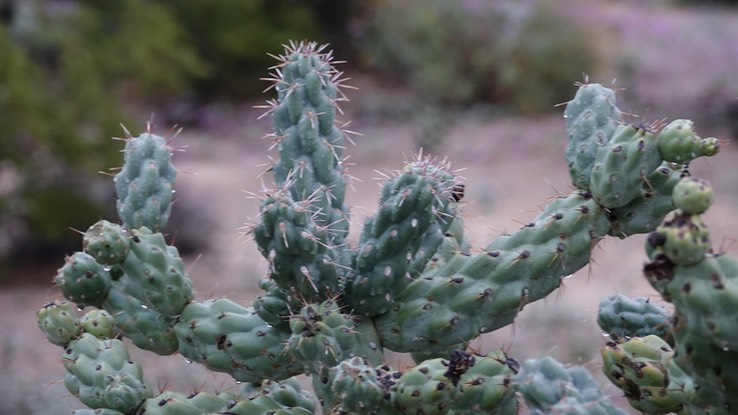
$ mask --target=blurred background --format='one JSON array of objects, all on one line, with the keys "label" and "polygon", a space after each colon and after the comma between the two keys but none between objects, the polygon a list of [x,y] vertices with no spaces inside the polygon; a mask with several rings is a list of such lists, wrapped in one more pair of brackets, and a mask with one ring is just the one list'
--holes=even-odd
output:
[{"label": "blurred background", "polygon": [[[247,302],[264,270],[250,241],[239,238],[237,228],[257,214],[257,203],[240,191],[257,191],[268,144],[259,139],[271,126],[254,107],[272,96],[261,95],[269,68],[287,41],[307,39],[329,44],[354,90],[346,91],[351,101],[343,107],[350,129],[362,133],[352,153],[352,173],[364,180],[347,198],[357,223],[372,213],[376,195],[375,170],[397,169],[410,152],[423,148],[466,168],[469,236],[481,246],[499,231],[513,230],[532,216],[549,195],[567,191],[568,173],[562,158],[566,135],[560,106],[573,96],[576,81],[599,82],[619,90],[618,104],[635,122],[691,117],[702,135],[731,139],[738,135],[738,1],[661,0],[178,0],[0,0],[0,333],[0,413],[64,414],[81,406],[53,381],[64,377],[56,346],[48,344],[35,326],[34,311],[59,293],[49,282],[65,256],[81,248],[81,237],[71,229],[84,230],[99,218],[115,219],[112,181],[102,173],[119,166],[122,144],[109,138],[125,136],[123,125],[136,136],[151,122],[155,133],[171,136],[183,128],[172,144],[187,151],[175,155],[180,174],[176,205],[168,231],[191,267],[190,273],[201,296],[228,295]],[[639,278],[643,239],[605,242],[593,265],[555,299],[527,307],[515,327],[484,338],[479,348],[509,347],[515,357],[544,353],[597,370],[595,338],[601,338],[593,318],[599,299],[615,291],[633,295],[653,295]],[[738,197],[731,146],[713,160],[694,166],[693,172],[714,182],[719,199],[712,212],[715,244],[730,251],[736,232],[734,210]],[[186,388],[202,383],[202,373],[182,369],[180,360],[170,359],[152,380]]]}]

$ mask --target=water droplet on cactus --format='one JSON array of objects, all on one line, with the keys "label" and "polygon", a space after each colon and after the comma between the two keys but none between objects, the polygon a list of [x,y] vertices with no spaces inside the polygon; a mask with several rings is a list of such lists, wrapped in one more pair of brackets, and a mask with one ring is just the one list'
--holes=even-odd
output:
[{"label": "water droplet on cactus", "polygon": [[142,304],[141,307],[144,309],[148,309],[148,306]]},{"label": "water droplet on cactus", "polygon": [[112,266],[107,265],[103,265],[102,268],[103,270],[107,272],[111,271],[112,267]]}]

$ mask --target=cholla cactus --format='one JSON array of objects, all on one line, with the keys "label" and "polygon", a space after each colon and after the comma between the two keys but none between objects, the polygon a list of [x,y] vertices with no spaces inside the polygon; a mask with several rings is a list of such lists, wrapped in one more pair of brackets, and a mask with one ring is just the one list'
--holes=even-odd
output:
[{"label": "cholla cactus", "polygon": [[[343,99],[341,74],[332,65],[332,55],[314,43],[291,43],[280,57],[270,80],[278,97],[267,106],[275,131],[268,135],[279,155],[271,168],[276,186],[264,193],[257,222],[249,228],[262,255],[268,260],[268,276],[258,284],[265,292],[247,308],[225,298],[197,302],[176,248],[168,245],[160,232],[167,224],[176,174],[166,140],[150,132],[126,139],[125,165],[115,179],[121,225],[101,220],[84,234],[84,250],[69,257],[54,279],[68,300],[80,307],[96,307],[80,319],[68,303],[53,302],[38,312],[39,325],[52,343],[63,346],[67,389],[92,409],[77,414],[311,414],[317,410],[314,402],[292,377],[309,374],[324,414],[517,414],[520,394],[534,413],[619,413],[582,369],[565,369],[549,357],[520,364],[500,351],[477,356],[464,348],[475,337],[510,324],[526,304],[547,297],[569,275],[588,264],[593,246],[608,235],[621,236],[655,231],[651,274],[659,289],[677,303],[696,305],[673,319],[677,353],[670,354],[688,379],[731,388],[726,371],[715,373],[716,360],[736,346],[726,319],[717,321],[705,309],[709,290],[715,291],[732,264],[721,258],[707,258],[704,243],[705,230],[697,216],[704,191],[700,186],[674,189],[692,158],[716,154],[718,141],[698,138],[687,120],[674,121],[658,133],[659,125],[629,125],[622,122],[613,91],[596,84],[582,84],[566,110],[569,145],[566,156],[575,190],[550,201],[540,214],[515,233],[502,235],[474,255],[469,252],[458,207],[464,187],[447,163],[419,155],[385,180],[376,214],[365,222],[357,247],[347,241],[349,211],[344,202],[347,184],[343,152],[348,135],[334,120]],[[163,355],[176,353],[247,384],[240,394],[201,392],[188,396],[166,390],[155,396],[118,337],[129,337],[135,346]],[[399,371],[383,364],[383,349],[411,353],[418,365]],[[704,271],[716,276],[686,287],[680,276]],[[678,189],[681,213],[657,230],[659,224],[674,207],[671,196]],[[629,354],[612,353],[607,360],[617,367]],[[702,389],[688,405],[710,400]],[[728,405],[732,388],[716,395]],[[664,353],[647,356],[661,364]],[[612,375],[618,381],[629,374]]]}]

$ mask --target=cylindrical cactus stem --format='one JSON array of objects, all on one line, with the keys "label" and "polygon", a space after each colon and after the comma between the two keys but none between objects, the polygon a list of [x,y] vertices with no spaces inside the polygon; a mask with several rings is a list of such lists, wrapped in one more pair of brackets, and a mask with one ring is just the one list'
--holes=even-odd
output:
[{"label": "cylindrical cactus stem", "polygon": [[269,262],[269,277],[284,291],[302,300],[320,302],[340,294],[342,275],[347,267],[348,259],[346,248],[331,245],[337,241],[328,226],[321,225],[308,200],[295,202],[287,189],[283,188],[267,195],[261,204],[261,222],[253,227],[252,232],[260,252]]},{"label": "cylindrical cactus stem", "polygon": [[144,400],[153,396],[151,389],[143,379],[143,373],[140,365],[132,362],[124,345],[121,341],[116,339],[102,340],[88,333],[85,333],[68,345],[62,359],[67,372],[64,383],[68,390],[86,405],[92,409],[105,408],[128,414],[134,413]]},{"label": "cylindrical cactus stem", "polygon": [[324,52],[324,46],[306,42],[292,43],[285,47],[284,54],[277,57],[278,63],[270,80],[277,93],[277,99],[269,102],[268,112],[273,118],[274,132],[265,137],[273,141],[279,153],[279,157],[272,167],[278,190],[266,197],[260,209],[262,222],[253,231],[261,252],[271,263],[271,276],[283,290],[293,292],[307,302],[322,302],[339,294],[344,275],[351,263],[345,240],[348,231],[349,210],[344,203],[346,185],[343,152],[347,134],[336,125],[337,102],[344,99],[341,90],[341,73],[333,67],[331,53]]},{"label": "cylindrical cactus stem", "polygon": [[253,307],[244,307],[223,298],[198,303],[194,302],[186,306],[174,327],[174,331],[179,341],[179,352],[188,360],[201,363],[211,370],[230,374],[236,381],[249,382],[259,382],[263,379],[282,380],[303,373],[302,363],[286,352],[286,344],[291,333],[269,325],[258,316]]},{"label": "cylindrical cactus stem", "polygon": [[635,337],[643,337],[649,335],[654,335],[673,345],[673,339],[671,335],[671,313],[653,303],[650,299],[645,297],[631,298],[621,294],[615,294],[600,301],[597,321],[600,328],[614,340]]},{"label": "cylindrical cactus stem", "polygon": [[303,389],[296,379],[292,378],[280,381],[266,380],[261,382],[259,388],[250,393],[242,392],[243,398],[238,398],[228,403],[227,411],[222,413],[238,415],[269,415],[273,414],[286,415],[312,415],[316,413],[316,407],[311,395]]},{"label": "cylindrical cactus stem", "polygon": [[608,216],[612,224],[610,235],[621,238],[636,234],[652,232],[675,207],[672,198],[672,191],[683,175],[683,166],[672,163],[663,162],[660,167],[649,174],[640,188],[640,194],[624,206],[609,210]]},{"label": "cylindrical cactus stem", "polygon": [[179,315],[182,310],[193,298],[192,284],[190,278],[185,274],[183,262],[176,247],[166,244],[164,237],[161,233],[154,233],[145,228],[134,229],[130,238],[130,248],[127,258],[119,265],[125,274],[119,279],[120,285],[126,292],[148,307],[166,316],[173,317]]},{"label": "cylindrical cactus stem", "polygon": [[293,42],[285,48],[284,54],[277,57],[279,62],[271,79],[278,96],[276,101],[270,102],[269,113],[273,116],[274,133],[266,137],[273,140],[280,156],[272,168],[278,187],[287,187],[294,201],[311,200],[312,211],[318,215],[318,225],[330,227],[332,237],[336,240],[335,245],[340,245],[348,229],[347,217],[348,211],[344,204],[345,188],[343,160],[343,152],[345,144],[345,134],[336,124],[335,119],[338,101],[345,99],[341,91],[341,73],[334,68],[331,53],[324,52],[325,46],[305,42],[297,44]]},{"label": "cylindrical cactus stem", "polygon": [[278,284],[271,278],[262,278],[259,282],[259,287],[266,292],[255,299],[252,304],[256,312],[266,323],[283,330],[289,330],[289,320],[292,315],[296,314],[302,306],[292,292],[286,291],[280,288]]},{"label": "cylindrical cactus stem", "polygon": [[517,392],[521,394],[532,414],[539,415],[564,413],[573,414],[627,415],[624,411],[615,408],[607,396],[602,393],[590,373],[581,367],[574,367],[566,368],[554,359],[548,356],[542,358],[526,360],[513,380]]},{"label": "cylindrical cactus stem", "polygon": [[152,230],[157,231],[166,227],[171,211],[173,188],[176,178],[176,170],[171,161],[171,150],[163,137],[147,132],[137,137],[127,136],[124,152],[124,164],[121,170],[115,177],[115,186],[118,198],[117,205],[118,214],[125,227],[129,229],[137,229],[144,226]]},{"label": "cylindrical cactus stem", "polygon": [[469,341],[482,334],[510,324],[521,309],[528,303],[543,298],[561,285],[562,278],[575,272],[587,264],[594,244],[609,231],[610,225],[604,210],[592,200],[588,193],[575,192],[570,195],[553,200],[538,217],[514,234],[500,236],[481,253],[471,256],[459,254],[428,276],[413,280],[397,297],[397,301],[388,312],[374,318],[384,346],[392,350],[406,352],[442,350],[453,344]]},{"label": "cylindrical cactus stem", "polygon": [[176,319],[172,317],[168,317],[146,306],[136,298],[126,293],[120,282],[114,281],[111,289],[102,306],[114,319],[118,331],[121,335],[130,339],[139,348],[150,351],[160,355],[170,355],[178,351],[179,346],[177,338],[172,327]]},{"label": "cylindrical cactus stem", "polygon": [[568,102],[564,115],[568,137],[568,143],[565,154],[573,185],[582,190],[589,190],[591,174],[597,151],[601,147],[606,146],[621,120],[621,113],[616,104],[615,91],[595,83],[580,85],[574,98]]},{"label": "cylindrical cactus stem", "polygon": [[648,126],[622,125],[617,127],[607,145],[597,148],[591,174],[590,190],[596,202],[609,209],[613,209],[625,206],[641,194],[641,187],[650,175],[662,162],[658,149],[656,135]]},{"label": "cylindrical cactus stem", "polygon": [[354,256],[352,270],[345,283],[345,300],[356,314],[370,316],[382,314],[389,310],[395,299],[395,295],[417,277],[442,243],[445,233],[456,217],[456,204],[454,199],[456,184],[453,175],[444,164],[437,164],[433,158],[419,156],[416,160],[409,162],[401,172],[384,182],[377,214],[365,222],[359,245]]},{"label": "cylindrical cactus stem", "polygon": [[674,341],[674,363],[694,382],[695,398],[687,403],[697,408],[693,413],[729,414],[738,408],[738,379],[733,374],[738,372],[738,333],[735,329],[736,309],[738,302],[738,260],[727,254],[714,254],[710,248],[708,228],[702,223],[699,213],[704,211],[712,199],[712,193],[706,184],[686,178],[675,188],[674,201],[678,211],[649,236],[647,249],[651,262],[644,267],[646,277],[665,299],[674,304],[674,316],[672,326]]},{"label": "cylindrical cactus stem", "polygon": [[382,352],[377,334],[370,320],[362,324],[357,317],[343,313],[338,303],[332,300],[327,300],[319,304],[307,304],[295,315],[290,320],[290,329],[292,333],[286,344],[287,351],[297,360],[304,363],[306,373],[326,377],[329,369],[342,361],[356,356],[364,358],[375,365],[381,364]]}]

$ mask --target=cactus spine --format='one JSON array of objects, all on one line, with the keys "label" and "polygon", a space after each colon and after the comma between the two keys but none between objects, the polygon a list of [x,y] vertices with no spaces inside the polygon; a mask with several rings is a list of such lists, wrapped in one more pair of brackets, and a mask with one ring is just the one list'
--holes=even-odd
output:
[{"label": "cactus spine", "polygon": [[[709,292],[725,282],[720,273],[737,269],[722,257],[710,258],[706,229],[697,216],[704,209],[705,185],[676,185],[692,158],[716,154],[719,141],[697,137],[689,122],[681,119],[658,132],[660,125],[623,125],[612,90],[597,84],[582,85],[566,110],[569,145],[565,154],[575,190],[550,201],[538,216],[514,233],[501,235],[475,254],[470,252],[457,206],[464,188],[447,162],[420,155],[388,177],[382,188],[376,214],[365,222],[356,248],[347,241],[349,211],[344,202],[347,180],[343,154],[348,135],[335,120],[342,94],[342,74],[333,67],[331,53],[314,43],[290,43],[269,78],[278,97],[266,106],[275,130],[266,136],[280,155],[271,167],[276,186],[264,192],[257,221],[249,229],[268,264],[267,276],[258,284],[265,292],[249,307],[224,298],[197,301],[176,248],[167,244],[162,232],[171,211],[172,188],[176,174],[167,140],[149,132],[126,139],[124,167],[115,178],[120,224],[100,221],[86,232],[82,252],[72,254],[55,279],[69,301],[99,309],[78,320],[71,305],[54,302],[38,312],[39,325],[52,343],[65,347],[69,389],[98,414],[314,414],[314,404],[292,377],[309,374],[325,414],[517,414],[519,394],[534,413],[590,413],[619,414],[582,368],[564,368],[549,357],[520,364],[500,351],[477,355],[464,349],[475,337],[512,323],[526,304],[546,297],[561,285],[562,278],[589,264],[592,248],[606,236],[653,232],[651,276],[674,303],[693,305],[672,319],[676,351],[671,361],[684,370],[683,378],[727,385],[717,398],[729,405],[733,385],[721,374],[704,370],[691,359],[695,347],[706,350],[736,347],[726,321],[715,321],[704,311]],[[155,397],[117,337],[129,337],[135,346],[164,355],[176,353],[247,384],[240,393],[213,395],[202,391],[189,396],[165,390]],[[623,340],[655,328],[649,313],[664,317],[646,306],[635,317],[614,328]],[[383,349],[411,353],[418,366],[398,371],[382,363]],[[682,274],[708,272],[719,277],[693,284],[689,290],[671,287]],[[720,287],[726,298],[712,305],[722,312],[732,297]],[[633,306],[612,306],[611,321]],[[623,357],[614,351],[607,356],[611,365],[622,365]],[[676,207],[680,209],[661,228],[656,227]],[[621,371],[614,379],[631,379],[633,374]],[[676,330],[686,324],[694,331]]]}]

